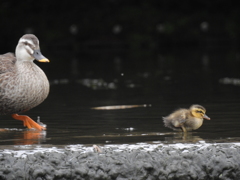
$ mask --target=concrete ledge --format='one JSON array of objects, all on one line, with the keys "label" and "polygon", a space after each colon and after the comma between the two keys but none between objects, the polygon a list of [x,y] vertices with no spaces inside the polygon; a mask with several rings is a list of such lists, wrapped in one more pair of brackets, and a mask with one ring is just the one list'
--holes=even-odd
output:
[{"label": "concrete ledge", "polygon": [[220,179],[225,180],[240,179],[240,144],[208,144],[204,143],[196,144],[178,144],[174,145],[154,144],[149,144],[143,143],[134,145],[106,145],[102,147],[103,153],[98,153],[94,152],[92,147],[86,147],[82,145],[78,145],[68,146],[62,149],[56,148],[37,148],[33,150],[3,150],[0,153],[0,179],[16,180],[26,179],[43,180],[54,179],[58,180],[73,179],[85,180],[90,179],[108,179],[125,180],[129,179],[136,180],[144,179],[149,180],[158,179],[165,180],[169,179],[173,180]]}]

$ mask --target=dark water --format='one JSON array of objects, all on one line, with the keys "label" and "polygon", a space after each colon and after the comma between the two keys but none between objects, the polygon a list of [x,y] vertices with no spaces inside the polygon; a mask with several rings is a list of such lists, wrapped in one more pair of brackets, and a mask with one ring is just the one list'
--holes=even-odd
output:
[{"label": "dark water", "polygon": [[[222,83],[223,78],[230,77],[238,78],[237,69],[238,58],[231,58],[228,51],[224,56],[219,56],[215,57],[211,54],[207,57],[201,52],[190,56],[186,53],[174,54],[170,56],[164,55],[167,60],[159,64],[166,67],[158,66],[148,67],[146,71],[142,71],[130,73],[118,73],[110,78],[105,78],[101,79],[101,76],[92,78],[80,78],[76,80],[70,81],[66,79],[51,80],[51,91],[49,96],[46,101],[37,107],[27,112],[29,116],[36,120],[39,115],[41,121],[47,125],[47,131],[42,133],[34,131],[25,130],[22,125],[22,122],[14,120],[9,116],[1,116],[0,127],[6,129],[0,133],[0,145],[15,145],[42,144],[59,145],[82,144],[122,144],[144,142],[154,143],[155,142],[167,143],[188,142],[194,143],[200,141],[213,142],[239,142],[240,138],[240,88],[237,83]],[[183,136],[182,133],[177,133],[163,126],[162,117],[167,115],[177,108],[187,108],[192,104],[202,104],[207,110],[207,115],[212,119],[209,121],[204,121],[203,125],[197,130]],[[110,106],[112,105],[145,105],[145,107],[138,107],[122,109],[106,110],[97,110],[91,108],[102,106]],[[174,65],[167,65],[172,57],[175,60]],[[97,63],[100,69],[105,67],[101,66]],[[140,63],[148,63],[147,60]],[[204,60],[204,58],[208,58],[211,60]],[[215,61],[220,63],[215,65]],[[143,65],[139,65],[143,70]],[[194,56],[197,60],[193,60]],[[127,72],[131,72],[128,68]]]}]

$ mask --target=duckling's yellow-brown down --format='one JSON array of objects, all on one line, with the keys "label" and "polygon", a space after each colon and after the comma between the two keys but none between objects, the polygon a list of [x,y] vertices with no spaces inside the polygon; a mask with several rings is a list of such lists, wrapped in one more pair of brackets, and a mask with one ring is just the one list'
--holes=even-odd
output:
[{"label": "duckling's yellow-brown down", "polygon": [[203,122],[203,119],[211,120],[210,119],[205,113],[206,113],[206,109],[203,106],[199,105],[193,105],[188,109],[179,109],[175,111],[171,114],[166,117],[163,117],[163,121],[165,126],[177,131],[181,130],[184,132],[195,130],[202,126]]},{"label": "duckling's yellow-brown down", "polygon": [[18,120],[22,120],[25,126],[36,129],[41,130],[46,129],[31,119],[30,117],[16,114],[17,113],[24,112],[38,105],[44,101],[48,95],[49,91],[49,83],[45,73],[33,62],[34,58],[40,62],[50,62],[40,53],[39,40],[35,35],[27,34],[21,37],[16,48],[16,57],[11,53],[0,55],[0,114],[11,114],[13,118]]}]

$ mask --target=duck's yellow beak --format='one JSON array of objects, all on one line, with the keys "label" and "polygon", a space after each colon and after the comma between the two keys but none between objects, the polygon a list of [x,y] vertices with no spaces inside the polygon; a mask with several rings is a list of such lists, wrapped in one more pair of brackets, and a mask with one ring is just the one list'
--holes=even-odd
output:
[{"label": "duck's yellow beak", "polygon": [[34,51],[33,56],[37,61],[42,62],[46,62],[44,63],[49,62],[50,62],[47,58],[42,55],[39,49],[35,50]]},{"label": "duck's yellow beak", "polygon": [[51,62],[47,59],[46,58],[38,60],[38,62],[42,62],[46,63]]},{"label": "duck's yellow beak", "polygon": [[210,116],[209,118],[206,114],[202,117],[205,118],[203,119],[210,120]]}]

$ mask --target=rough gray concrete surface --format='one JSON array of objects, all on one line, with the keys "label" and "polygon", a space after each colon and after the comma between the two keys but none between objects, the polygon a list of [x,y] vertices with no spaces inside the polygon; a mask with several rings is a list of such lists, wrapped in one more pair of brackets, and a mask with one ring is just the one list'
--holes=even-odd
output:
[{"label": "rough gray concrete surface", "polygon": [[146,148],[146,144],[142,149],[141,145],[133,149],[129,149],[127,145],[125,149],[121,149],[117,146],[102,147],[104,153],[97,153],[93,151],[72,150],[71,148],[67,148],[60,151],[42,151],[31,153],[23,153],[20,155],[16,155],[16,151],[8,152],[4,151],[0,152],[0,179],[15,180],[64,180],[68,179],[81,180],[150,180],[158,179],[163,180],[213,180],[240,180],[240,146],[235,144],[205,144],[203,145],[183,146],[183,147],[164,145],[159,145],[152,148]]}]

